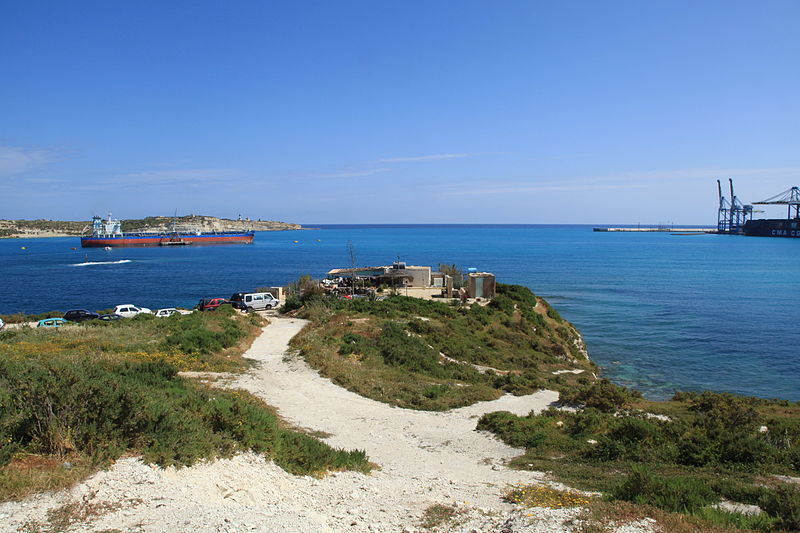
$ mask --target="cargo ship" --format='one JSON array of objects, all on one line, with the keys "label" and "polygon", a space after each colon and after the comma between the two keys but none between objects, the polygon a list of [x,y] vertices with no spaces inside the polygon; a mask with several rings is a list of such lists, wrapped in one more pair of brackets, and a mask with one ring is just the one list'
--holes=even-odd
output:
[{"label": "cargo ship", "polygon": [[110,214],[106,220],[98,216],[93,217],[91,227],[91,234],[81,236],[81,247],[145,247],[168,246],[205,245],[230,244],[252,244],[255,235],[254,231],[208,231],[177,229],[174,223],[171,231],[154,232],[156,231],[122,232],[120,220],[112,219]]},{"label": "cargo ship", "polygon": [[793,219],[764,219],[750,220],[745,223],[742,229],[744,235],[751,236],[783,237],[796,238],[800,238],[800,217]]},{"label": "cargo ship", "polygon": [[795,186],[788,190],[764,201],[753,203],[757,205],[784,205],[788,206],[788,210],[787,217],[783,219],[765,219],[747,220],[742,227],[742,234],[749,236],[779,237],[792,238],[800,238],[800,188]]}]

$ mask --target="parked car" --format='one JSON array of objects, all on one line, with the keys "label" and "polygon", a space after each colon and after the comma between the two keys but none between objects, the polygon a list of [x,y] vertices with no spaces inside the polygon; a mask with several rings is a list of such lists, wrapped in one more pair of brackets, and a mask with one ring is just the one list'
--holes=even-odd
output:
[{"label": "parked car", "polygon": [[70,310],[65,313],[63,318],[68,321],[73,322],[82,322],[84,321],[97,319],[101,316],[99,314],[83,309],[79,309],[75,310]]},{"label": "parked car", "polygon": [[118,320],[123,318],[122,316],[115,313],[111,313],[107,314],[104,314],[99,317],[99,319],[105,321],[109,321]]},{"label": "parked car", "polygon": [[0,318],[0,330],[2,330],[3,329],[5,325],[4,321]]},{"label": "parked car", "polygon": [[114,310],[114,314],[117,314],[124,318],[131,318],[139,314],[152,314],[152,311],[150,309],[142,307],[142,308],[135,306],[131,304],[122,304],[116,306]]},{"label": "parked car", "polygon": [[165,308],[155,311],[155,317],[159,318],[168,317],[176,314],[185,315],[191,314],[191,311],[184,310],[175,308]]},{"label": "parked car", "polygon": [[276,308],[280,306],[280,301],[274,297],[270,292],[260,292],[258,293],[235,293],[231,298],[232,301],[239,301],[244,303],[249,308],[255,310],[260,310]]},{"label": "parked car", "polygon": [[238,301],[232,301],[228,300],[223,303],[229,304],[235,309],[246,312],[252,310],[251,308],[247,306],[244,302]]},{"label": "parked car", "polygon": [[212,298],[208,299],[201,299],[196,307],[200,311],[208,311],[217,309],[221,304],[229,303],[226,299],[222,298]]},{"label": "parked car", "polygon": [[38,321],[37,326],[38,327],[51,328],[55,328],[60,327],[68,323],[64,318],[47,318]]}]

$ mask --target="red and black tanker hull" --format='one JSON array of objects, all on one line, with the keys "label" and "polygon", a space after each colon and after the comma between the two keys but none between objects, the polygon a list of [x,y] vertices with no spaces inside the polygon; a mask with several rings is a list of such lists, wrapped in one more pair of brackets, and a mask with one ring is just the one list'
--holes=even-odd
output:
[{"label": "red and black tanker hull", "polygon": [[81,247],[150,247],[180,245],[207,245],[230,244],[249,244],[253,242],[254,232],[245,232],[190,233],[162,234],[123,233],[119,235],[110,235],[81,237]]}]

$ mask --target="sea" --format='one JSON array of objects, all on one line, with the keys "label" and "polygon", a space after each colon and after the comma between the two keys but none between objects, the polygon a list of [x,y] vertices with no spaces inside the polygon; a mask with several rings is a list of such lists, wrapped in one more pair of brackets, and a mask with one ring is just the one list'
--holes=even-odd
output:
[{"label": "sea", "polygon": [[583,333],[591,357],[611,381],[638,389],[651,399],[667,399],[676,391],[714,390],[800,402],[800,240],[719,235],[675,235],[668,233],[595,232],[587,225],[307,225],[318,229],[257,233],[253,245],[104,249],[81,249],[78,238],[0,239],[0,314],[31,313],[78,308],[103,309],[126,303],[153,308],[195,305],[200,298],[229,296],[235,292],[286,284],[305,274],[322,278],[330,268],[351,266],[350,243],[358,265],[384,265],[399,260],[418,265],[450,264],[495,273],[499,282],[523,284],[547,300]]}]

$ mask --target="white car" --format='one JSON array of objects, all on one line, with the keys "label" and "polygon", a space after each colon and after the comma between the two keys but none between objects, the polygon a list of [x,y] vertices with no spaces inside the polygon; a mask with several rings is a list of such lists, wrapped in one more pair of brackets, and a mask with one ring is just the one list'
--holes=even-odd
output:
[{"label": "white car", "polygon": [[2,330],[3,329],[5,325],[3,320],[0,317],[0,330]]},{"label": "white car", "polygon": [[116,306],[114,310],[114,314],[118,314],[124,318],[131,318],[139,314],[145,313],[146,314],[152,314],[151,310],[147,308],[142,308],[135,306],[131,304],[122,304]]},{"label": "white car", "polygon": [[164,308],[162,309],[158,309],[155,313],[155,317],[162,318],[171,316],[175,314],[186,315],[191,314],[191,311],[174,308]]}]

